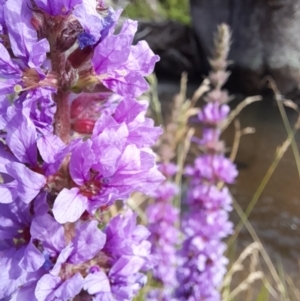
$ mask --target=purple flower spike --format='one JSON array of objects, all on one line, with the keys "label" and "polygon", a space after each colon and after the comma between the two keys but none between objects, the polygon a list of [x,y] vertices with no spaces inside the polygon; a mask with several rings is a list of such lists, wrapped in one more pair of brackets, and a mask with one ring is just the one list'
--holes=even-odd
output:
[{"label": "purple flower spike", "polygon": [[[125,20],[118,34],[114,33],[121,11],[105,7],[101,0],[0,0],[0,199],[0,300],[13,301],[125,300],[132,300],[146,283],[146,277],[143,273],[149,270],[151,245],[147,239],[150,234],[146,228],[137,224],[135,215],[130,211],[106,221],[102,216],[116,200],[126,201],[134,191],[138,191],[152,195],[164,178],[157,168],[155,155],[151,149],[162,132],[146,115],[148,104],[134,98],[147,90],[148,85],[144,77],[152,72],[158,57],[153,53],[145,42],[132,46],[137,27],[137,21]],[[172,188],[161,192],[164,197],[172,193]]]},{"label": "purple flower spike", "polygon": [[[176,224],[179,219],[179,210],[172,205],[174,197],[180,192],[178,186],[171,182],[166,181],[155,191],[156,202],[148,207],[146,211],[146,214],[148,218],[148,228],[151,233],[150,240],[152,244],[152,253],[154,265],[153,270],[153,275],[155,280],[162,285],[162,289],[152,290],[152,288],[147,296],[147,300],[151,300],[154,295],[167,297],[171,298],[173,290],[178,286],[176,277],[177,259],[178,261],[177,254],[176,245],[179,244],[180,234],[179,230],[176,228]],[[160,165],[160,169],[172,173],[177,167],[170,164]]]},{"label": "purple flower spike", "polygon": [[[191,301],[202,300],[221,301],[220,287],[225,274],[228,261],[224,256],[226,245],[222,240],[233,232],[233,226],[229,219],[229,212],[232,208],[232,198],[226,185],[233,183],[238,173],[235,165],[225,155],[225,145],[220,139],[222,126],[228,117],[231,108],[226,104],[228,100],[228,95],[220,89],[228,75],[226,70],[215,69],[213,63],[211,77],[217,79],[213,84],[215,87],[213,91],[209,92],[206,98],[208,102],[198,114],[199,121],[203,124],[203,135],[201,139],[197,138],[193,140],[200,144],[204,153],[196,158],[193,165],[186,168],[185,173],[190,179],[186,201],[188,208],[182,220],[181,226],[184,238],[182,247],[178,253],[177,281],[181,284],[175,289],[174,296],[178,301]],[[222,65],[227,66],[226,58],[227,53],[223,53],[212,61],[214,63],[222,61]],[[219,36],[228,37],[230,33]],[[220,43],[228,43],[227,40]]]}]

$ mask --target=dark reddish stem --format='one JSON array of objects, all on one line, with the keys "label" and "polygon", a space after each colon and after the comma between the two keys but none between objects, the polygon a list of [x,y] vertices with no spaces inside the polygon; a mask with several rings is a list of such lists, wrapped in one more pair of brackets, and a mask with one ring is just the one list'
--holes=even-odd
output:
[{"label": "dark reddish stem", "polygon": [[65,58],[62,54],[55,50],[51,50],[51,56],[52,68],[53,72],[58,75],[58,87],[57,92],[53,96],[55,103],[56,101],[57,109],[55,116],[54,125],[54,129],[55,135],[59,136],[64,143],[69,143],[70,137],[70,130],[71,126],[70,117],[70,109],[68,95],[69,97],[69,92],[66,92],[65,71],[66,73],[65,66]]}]

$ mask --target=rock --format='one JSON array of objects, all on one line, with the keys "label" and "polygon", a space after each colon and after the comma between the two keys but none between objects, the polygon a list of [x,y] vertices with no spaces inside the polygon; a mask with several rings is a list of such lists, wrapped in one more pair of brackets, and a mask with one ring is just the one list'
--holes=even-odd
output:
[{"label": "rock", "polygon": [[188,26],[175,21],[167,21],[140,21],[139,24],[138,32],[135,37],[135,42],[142,40],[146,40],[149,44],[152,50],[162,58],[156,67],[156,72],[169,76],[181,77],[182,72],[187,72],[192,76],[198,73],[201,69],[200,67],[202,63],[196,38],[192,29]]},{"label": "rock", "polygon": [[[191,10],[193,25],[201,51],[200,55],[208,58],[213,47],[213,34],[216,30],[218,24],[222,23],[226,23],[231,27],[232,33],[232,44],[229,58],[233,61],[231,82],[241,89],[251,93],[259,93],[265,84],[264,78],[268,75],[273,76],[282,94],[290,94],[294,92],[298,93],[300,78],[300,0],[191,0]],[[207,70],[207,60],[202,66]]]}]

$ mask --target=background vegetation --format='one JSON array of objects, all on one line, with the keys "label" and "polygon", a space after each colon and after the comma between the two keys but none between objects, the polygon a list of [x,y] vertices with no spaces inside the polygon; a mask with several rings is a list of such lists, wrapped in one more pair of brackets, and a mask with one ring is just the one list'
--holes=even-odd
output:
[{"label": "background vegetation", "polygon": [[141,18],[148,19],[169,19],[178,21],[185,24],[190,24],[189,7],[189,0],[132,0],[130,4],[126,7],[125,12],[130,18],[137,19]]}]

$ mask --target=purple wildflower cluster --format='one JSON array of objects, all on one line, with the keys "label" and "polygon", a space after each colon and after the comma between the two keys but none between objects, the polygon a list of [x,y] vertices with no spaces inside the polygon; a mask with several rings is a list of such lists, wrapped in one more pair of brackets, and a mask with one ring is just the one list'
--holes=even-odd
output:
[{"label": "purple wildflower cluster", "polygon": [[0,0],[0,129],[1,133],[0,152],[0,270],[0,299],[16,301],[93,300],[131,300],[146,282],[146,277],[142,272],[147,270],[151,246],[147,239],[150,234],[146,228],[136,224],[136,216],[130,211],[115,217],[104,225],[103,212],[117,200],[125,201],[134,190],[148,194],[155,191],[164,178],[157,168],[151,147],[161,133],[161,129],[153,126],[153,121],[145,117],[147,105],[134,99],[148,89],[144,76],[152,72],[158,59],[143,41],[132,47],[133,38],[138,24],[130,20],[125,21],[119,33],[115,35],[115,27],[121,12],[106,8],[100,0]]},{"label": "purple wildflower cluster", "polygon": [[221,89],[228,76],[226,70],[226,58],[228,51],[220,52],[221,56],[224,52],[224,56],[211,61],[217,66],[210,76],[211,82],[215,85],[214,89],[207,94],[206,98],[207,102],[197,116],[203,127],[202,139],[195,139],[203,153],[196,158],[193,165],[186,167],[185,173],[189,180],[188,192],[186,202],[187,210],[182,219],[181,229],[184,237],[183,245],[179,252],[179,266],[177,272],[177,279],[180,284],[175,291],[176,299],[182,301],[221,301],[219,289],[226,271],[227,258],[223,255],[227,245],[222,240],[232,233],[233,226],[229,220],[229,212],[232,208],[232,198],[226,184],[232,184],[237,176],[237,169],[230,159],[225,157],[225,147],[220,138],[222,125],[227,120],[230,109],[228,105],[228,94]]},{"label": "purple wildflower cluster", "polygon": [[172,178],[177,171],[177,166],[172,163],[162,163],[159,167],[161,171],[167,178],[167,180],[161,184],[155,193],[155,199],[154,203],[148,206],[146,213],[148,220],[148,228],[151,233],[150,240],[152,244],[153,272],[153,278],[160,284],[161,288],[152,289],[147,296],[147,300],[169,300],[169,296],[171,296],[175,287],[178,285],[176,277],[177,259],[177,248],[179,244],[180,234],[177,223],[180,219],[178,208],[174,207],[173,202],[174,197],[179,193],[179,188],[172,180]]}]

